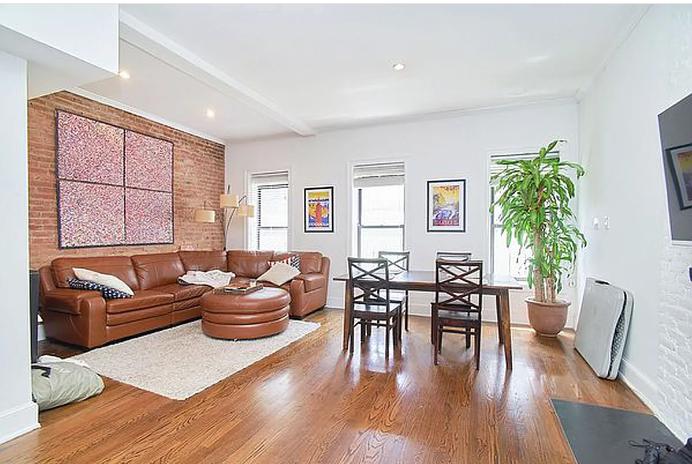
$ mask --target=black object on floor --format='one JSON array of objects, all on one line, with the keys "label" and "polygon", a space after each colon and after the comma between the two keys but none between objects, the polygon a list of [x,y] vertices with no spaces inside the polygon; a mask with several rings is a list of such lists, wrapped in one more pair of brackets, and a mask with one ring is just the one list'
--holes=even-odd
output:
[{"label": "black object on floor", "polygon": [[644,457],[643,449],[630,446],[629,441],[641,442],[644,438],[657,442],[664,442],[678,449],[682,444],[655,416],[636,412],[581,403],[552,399],[553,406],[578,464],[633,464],[636,460]]}]

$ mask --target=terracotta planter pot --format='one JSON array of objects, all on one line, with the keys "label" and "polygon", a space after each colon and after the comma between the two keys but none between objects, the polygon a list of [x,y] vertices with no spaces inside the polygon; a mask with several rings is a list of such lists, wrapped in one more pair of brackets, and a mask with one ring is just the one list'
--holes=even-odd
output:
[{"label": "terracotta planter pot", "polygon": [[568,308],[571,303],[566,301],[558,301],[554,303],[545,303],[536,301],[531,298],[527,298],[526,301],[528,308],[528,314],[530,325],[539,335],[549,337],[556,337],[566,324]]}]

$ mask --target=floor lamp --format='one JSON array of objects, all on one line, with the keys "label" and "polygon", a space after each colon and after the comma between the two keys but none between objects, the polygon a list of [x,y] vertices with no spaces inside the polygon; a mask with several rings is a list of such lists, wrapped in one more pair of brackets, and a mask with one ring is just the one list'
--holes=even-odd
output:
[{"label": "floor lamp", "polygon": [[[246,194],[240,195],[231,193],[231,187],[229,185],[225,194],[221,194],[219,198],[220,206],[223,216],[224,251],[226,248],[227,239],[230,225],[236,213],[239,217],[255,217],[255,206],[248,204],[248,197]],[[206,200],[202,209],[196,209],[194,212],[194,221],[204,223],[212,223],[216,222],[216,210],[206,207]]]}]

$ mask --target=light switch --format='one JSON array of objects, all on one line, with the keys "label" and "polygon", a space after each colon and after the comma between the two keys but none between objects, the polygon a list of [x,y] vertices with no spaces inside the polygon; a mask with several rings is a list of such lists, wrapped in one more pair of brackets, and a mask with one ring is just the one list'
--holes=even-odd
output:
[{"label": "light switch", "polygon": [[610,226],[609,223],[609,218],[608,216],[604,216],[603,219],[603,227],[605,230],[609,230]]},{"label": "light switch", "polygon": [[600,222],[598,217],[594,217],[593,220],[593,228],[594,230],[598,230],[600,227]]}]

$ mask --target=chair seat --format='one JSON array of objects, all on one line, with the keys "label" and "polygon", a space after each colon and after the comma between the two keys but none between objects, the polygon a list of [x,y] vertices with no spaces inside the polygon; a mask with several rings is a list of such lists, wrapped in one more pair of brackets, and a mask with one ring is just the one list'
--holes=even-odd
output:
[{"label": "chair seat", "polygon": [[477,314],[471,313],[471,314],[459,311],[445,310],[438,310],[438,319],[444,321],[450,321],[471,322],[480,324]]},{"label": "chair seat", "polygon": [[[353,311],[354,317],[359,318],[367,317],[372,318],[386,318],[387,314],[386,305],[382,305],[370,304],[362,302],[354,302]],[[390,301],[389,306],[389,313],[390,317],[397,315],[401,309],[401,302]]]}]

